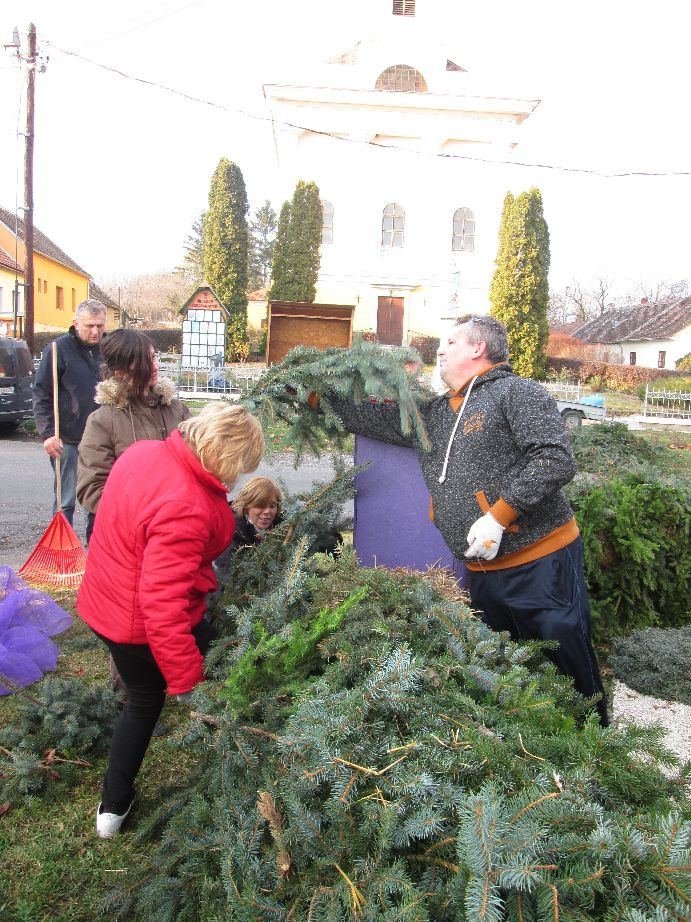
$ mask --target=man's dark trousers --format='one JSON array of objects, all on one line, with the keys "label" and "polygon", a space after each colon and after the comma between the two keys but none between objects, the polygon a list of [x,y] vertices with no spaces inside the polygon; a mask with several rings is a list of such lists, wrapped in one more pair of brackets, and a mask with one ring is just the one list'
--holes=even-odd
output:
[{"label": "man's dark trousers", "polygon": [[602,696],[596,706],[603,726],[608,726],[607,706],[598,665],[591,638],[591,613],[584,575],[582,542],[580,537],[569,545],[540,559],[512,568],[484,572],[467,571],[472,606],[479,611],[486,624],[495,631],[508,631],[514,640],[525,639],[557,640],[560,648],[546,653],[561,671],[572,678],[577,689],[585,697]]}]

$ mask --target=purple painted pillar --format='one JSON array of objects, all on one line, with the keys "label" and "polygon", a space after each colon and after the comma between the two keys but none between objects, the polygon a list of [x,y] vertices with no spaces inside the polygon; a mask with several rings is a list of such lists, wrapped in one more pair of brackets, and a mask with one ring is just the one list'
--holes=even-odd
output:
[{"label": "purple painted pillar", "polygon": [[367,470],[357,476],[354,518],[354,546],[360,563],[364,566],[406,567],[424,571],[434,564],[452,569],[460,583],[464,584],[465,567],[450,552],[439,531],[429,519],[429,494],[423,478],[416,452],[412,449],[389,444],[362,436],[355,436],[355,461],[357,465],[369,462]]}]

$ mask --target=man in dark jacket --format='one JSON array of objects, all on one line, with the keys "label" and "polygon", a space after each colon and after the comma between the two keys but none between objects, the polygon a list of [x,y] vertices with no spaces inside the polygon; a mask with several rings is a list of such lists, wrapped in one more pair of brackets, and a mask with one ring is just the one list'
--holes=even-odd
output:
[{"label": "man in dark jacket", "polygon": [[[37,429],[54,470],[57,458],[60,458],[61,510],[71,524],[76,504],[76,488],[78,453],[78,445],[82,437],[88,416],[96,407],[94,399],[96,386],[100,379],[100,342],[106,329],[106,307],[99,301],[90,298],[77,306],[73,325],[67,333],[57,339],[57,363],[59,436],[55,436],[55,422],[53,404],[52,344],[44,349],[35,381],[34,394],[34,413]],[[53,513],[57,512],[57,490],[53,506]]]},{"label": "man in dark jacket", "polygon": [[608,721],[601,678],[591,639],[590,609],[584,577],[582,544],[576,520],[561,488],[573,478],[577,467],[555,402],[538,383],[516,376],[509,365],[506,327],[489,316],[460,318],[439,347],[440,374],[449,391],[419,408],[433,447],[428,453],[401,432],[399,408],[391,403],[355,405],[342,399],[330,401],[349,431],[416,448],[430,495],[433,519],[455,557],[466,559],[471,602],[492,629],[508,631],[514,638],[533,638],[558,641],[560,647],[550,654],[561,671],[573,678],[576,687],[585,697],[602,696],[597,706],[602,725]]}]

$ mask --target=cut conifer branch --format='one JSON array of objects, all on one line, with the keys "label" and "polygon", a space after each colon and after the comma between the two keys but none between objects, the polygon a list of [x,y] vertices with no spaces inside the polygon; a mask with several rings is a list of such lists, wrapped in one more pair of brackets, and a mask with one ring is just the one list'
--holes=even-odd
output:
[{"label": "cut conifer branch", "polygon": [[[263,426],[270,426],[279,421],[288,427],[287,442],[296,451],[296,466],[306,451],[319,455],[328,439],[341,449],[346,433],[331,404],[333,398],[349,399],[358,405],[369,399],[393,401],[399,405],[402,433],[414,435],[426,451],[430,444],[417,404],[431,398],[433,393],[422,388],[404,367],[405,362],[422,363],[415,350],[404,348],[391,350],[378,345],[356,339],[351,349],[333,348],[322,351],[303,346],[293,349],[280,364],[274,366],[254,384],[243,400],[246,407],[259,418]],[[311,394],[319,395],[321,412],[315,412],[308,403]]]}]

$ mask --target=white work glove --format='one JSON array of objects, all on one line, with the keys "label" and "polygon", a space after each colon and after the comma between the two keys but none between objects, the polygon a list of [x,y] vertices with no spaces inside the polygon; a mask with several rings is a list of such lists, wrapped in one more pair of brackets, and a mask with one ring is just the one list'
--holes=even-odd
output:
[{"label": "white work glove", "polygon": [[472,525],[467,535],[468,547],[464,556],[488,560],[492,560],[496,557],[503,534],[505,528],[488,512]]},{"label": "white work glove", "polygon": [[187,705],[191,703],[192,695],[192,690],[184,693],[180,693],[175,696],[178,703]]}]

